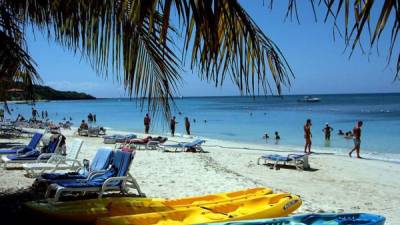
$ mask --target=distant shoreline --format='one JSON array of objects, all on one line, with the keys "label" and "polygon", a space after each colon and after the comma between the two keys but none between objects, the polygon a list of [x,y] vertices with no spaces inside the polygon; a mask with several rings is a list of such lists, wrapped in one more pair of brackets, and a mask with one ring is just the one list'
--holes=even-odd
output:
[{"label": "distant shoreline", "polygon": [[[333,96],[338,95],[342,96],[361,95],[400,95],[400,92],[381,92],[379,93],[330,93],[318,94],[314,93],[310,94],[296,94],[274,95],[270,94],[262,95],[231,95],[209,96],[174,96],[173,99],[198,98],[207,98],[230,97],[237,98],[235,97],[252,98],[276,98],[293,97],[314,96]],[[96,97],[96,99],[131,99],[133,100],[142,99],[144,98],[142,97]]]}]

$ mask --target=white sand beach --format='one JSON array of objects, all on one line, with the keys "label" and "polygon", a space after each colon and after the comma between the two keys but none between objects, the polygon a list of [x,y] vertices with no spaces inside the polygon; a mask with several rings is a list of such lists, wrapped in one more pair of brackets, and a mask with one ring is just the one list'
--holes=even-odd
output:
[{"label": "white sand beach", "polygon": [[[152,150],[138,150],[131,168],[131,173],[137,180],[143,192],[149,197],[157,197],[172,198],[228,191],[259,186],[271,187],[276,192],[290,192],[301,196],[303,204],[296,213],[325,212],[366,212],[384,215],[387,219],[386,225],[400,225],[400,216],[398,204],[400,203],[400,165],[392,163],[374,160],[363,160],[331,154],[318,154],[318,150],[314,149],[317,153],[310,156],[309,161],[313,171],[300,171],[285,168],[275,170],[263,165],[257,165],[257,159],[260,155],[273,152],[238,149],[245,148],[267,149],[266,145],[259,145],[208,139],[203,149],[210,153],[169,153]],[[18,170],[7,170],[0,168],[0,193],[10,193],[22,188],[28,188],[34,180],[23,176],[24,171]],[[103,138],[83,137],[78,137],[84,140],[83,148],[79,157],[81,161],[83,158],[91,159],[97,148],[104,146],[113,147],[113,145],[102,144]],[[67,144],[77,137],[72,130],[62,131],[67,138]],[[167,137],[172,141],[191,141],[194,137]],[[10,140],[0,139],[1,142],[22,142],[26,143],[29,139],[16,139]],[[122,132],[112,131],[117,134]],[[288,153],[292,150],[287,148]],[[138,135],[144,137],[143,133]]]}]

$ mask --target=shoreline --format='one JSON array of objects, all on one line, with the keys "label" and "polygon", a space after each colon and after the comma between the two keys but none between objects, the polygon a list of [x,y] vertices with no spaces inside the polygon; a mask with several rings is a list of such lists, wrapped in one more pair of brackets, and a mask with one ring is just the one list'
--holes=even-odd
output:
[{"label": "shoreline", "polygon": [[[276,192],[289,192],[301,196],[304,204],[294,214],[330,212],[336,213],[347,212],[366,212],[384,215],[387,219],[386,225],[400,225],[400,216],[397,209],[400,201],[399,178],[400,165],[376,160],[362,160],[331,154],[312,154],[309,159],[312,170],[308,171],[298,171],[293,169],[283,168],[276,170],[270,169],[266,166],[257,164],[257,158],[267,151],[253,150],[249,151],[248,148],[260,148],[265,147],[257,144],[242,143],[206,138],[204,149],[210,153],[167,153],[159,151],[145,150],[138,150],[131,167],[130,172],[137,180],[143,192],[149,197],[177,198],[186,196],[201,195],[262,186],[269,187]],[[23,176],[24,171],[18,170],[5,170],[0,167],[0,176],[2,181],[0,185],[0,196],[11,195],[29,187],[34,180]],[[74,134],[74,129],[61,131],[67,138],[67,146],[75,137],[84,140],[83,148],[78,159],[91,159],[99,147],[114,147],[113,144],[103,144],[102,137],[79,137]],[[189,141],[199,137],[168,137],[170,142]],[[108,129],[107,134],[117,133],[121,134],[134,133]],[[275,153],[284,155],[298,150],[292,149],[279,153],[276,148]],[[29,139],[16,139],[11,141],[22,141],[26,143]],[[0,209],[5,208],[10,211],[10,206],[4,206],[0,204]],[[6,139],[0,139],[0,142],[11,142]],[[146,135],[137,133],[140,138]]]},{"label": "shoreline", "polygon": [[[221,141],[229,143],[236,143],[240,145],[247,144],[254,147],[252,148],[238,148],[238,150],[260,151],[267,152],[278,152],[285,153],[289,152],[296,153],[304,153],[304,146],[300,145],[290,145],[280,144],[262,143],[264,144],[241,140],[231,140],[220,138],[212,138],[204,136],[199,136],[194,135],[190,136],[194,139],[194,138],[216,141]],[[361,156],[367,156],[362,158],[365,160],[372,160],[396,164],[400,164],[400,154],[396,153],[385,153],[373,151],[365,150],[364,152],[361,147]],[[344,157],[349,158],[347,152],[348,154],[349,149],[342,148],[336,147],[330,147],[312,146],[312,152],[315,154],[327,154],[334,155],[340,157]],[[123,130],[119,130],[111,127],[105,127],[107,130],[117,134],[129,134],[133,133],[139,136],[164,136],[169,138],[173,137],[170,135],[166,135],[169,133],[153,133],[145,134],[142,132],[138,132],[134,130],[131,132]],[[188,135],[180,133],[176,133],[175,138],[188,138]],[[227,148],[224,146],[219,146],[222,148]],[[373,156],[375,155],[380,155],[380,157]],[[77,127],[72,127],[73,129],[77,129]],[[207,143],[203,145],[207,147]],[[291,150],[284,150],[289,149]]]}]

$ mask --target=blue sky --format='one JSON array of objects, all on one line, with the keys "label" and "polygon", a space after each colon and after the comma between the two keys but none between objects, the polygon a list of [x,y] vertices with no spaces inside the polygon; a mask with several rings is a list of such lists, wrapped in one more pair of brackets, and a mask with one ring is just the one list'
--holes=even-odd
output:
[{"label": "blue sky", "polygon": [[[316,24],[309,4],[301,5],[299,9],[300,15],[300,25],[294,20],[284,21],[285,9],[287,1],[274,1],[274,7],[271,12],[267,6],[263,5],[263,1],[241,1],[243,6],[267,35],[278,45],[287,59],[295,74],[295,79],[292,80],[292,86],[283,89],[283,94],[353,93],[399,92],[400,88],[400,81],[393,82],[395,65],[394,61],[387,67],[387,55],[386,51],[389,40],[388,35],[384,36],[379,43],[380,49],[379,56],[374,48],[369,56],[363,55],[358,48],[349,60],[349,51],[344,52],[344,39],[337,38],[335,42],[332,37],[332,23],[324,24],[322,20],[325,11],[321,8],[317,10],[319,20]],[[107,79],[97,76],[86,61],[80,59],[79,55],[75,55],[71,52],[44,38],[39,34],[28,34],[28,44],[29,50],[38,65],[38,70],[45,84],[60,90],[72,90],[85,92],[98,97],[123,97],[127,95],[122,87],[110,77]],[[186,68],[182,75],[184,79],[177,95],[192,96],[239,95],[238,89],[228,79],[222,87],[214,87],[214,85],[200,80],[195,73]]]}]

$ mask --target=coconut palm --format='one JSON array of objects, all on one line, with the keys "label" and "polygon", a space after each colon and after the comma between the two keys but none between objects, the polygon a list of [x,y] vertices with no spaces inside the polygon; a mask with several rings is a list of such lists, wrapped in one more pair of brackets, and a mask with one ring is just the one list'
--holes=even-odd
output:
[{"label": "coconut palm", "polygon": [[[1,0],[0,31],[12,45],[21,47],[16,63],[30,69],[30,75],[36,74],[34,64],[26,48],[25,36],[29,26],[35,32],[39,31],[63,46],[85,57],[99,74],[106,77],[113,73],[132,96],[146,97],[151,111],[156,111],[161,108],[169,115],[169,101],[175,91],[180,78],[181,61],[175,53],[174,38],[180,35],[172,25],[172,13],[177,13],[179,21],[175,26],[183,29],[184,45],[183,54],[191,54],[191,68],[197,68],[202,78],[213,82],[217,85],[222,83],[226,75],[230,75],[232,79],[244,93],[251,93],[260,87],[265,91],[270,88],[267,77],[267,69],[270,73],[279,93],[281,85],[289,82],[290,69],[276,45],[263,33],[236,0],[201,1],[193,0],[71,0]],[[3,66],[7,68],[11,65],[3,61]],[[3,55],[8,53],[3,51]]]},{"label": "coconut palm", "polygon": [[[221,86],[226,77],[230,77],[244,95],[269,90],[280,93],[282,85],[289,85],[293,73],[279,49],[261,30],[237,0],[0,0],[0,57],[0,70],[2,78],[12,82],[17,73],[22,71],[34,81],[38,79],[35,65],[27,49],[25,38],[27,32],[40,32],[52,40],[86,59],[100,75],[106,77],[111,75],[122,83],[130,95],[140,97],[148,102],[149,110],[153,112],[163,109],[167,117],[170,112],[169,103],[181,79],[179,72],[188,57],[192,69],[199,73],[200,78]],[[355,35],[354,48],[368,18],[374,1],[353,0],[356,18],[353,28],[347,32],[350,0],[320,0],[327,9],[327,17],[332,16],[335,20],[344,8],[346,21],[346,42]],[[392,40],[393,46],[397,38],[399,16],[398,1],[385,0],[384,8],[373,36],[372,43],[379,37],[386,24],[387,13],[394,11],[396,16],[392,32]],[[288,13],[296,10],[296,0],[289,0]],[[175,44],[180,37],[184,46],[180,49]],[[175,52],[182,52],[181,59]],[[314,1],[310,0],[311,4],[314,10]],[[337,4],[337,12],[332,11]],[[13,60],[6,58],[11,55]]]},{"label": "coconut palm", "polygon": [[[331,19],[333,20],[333,35],[337,34],[343,38],[345,42],[345,45],[351,49],[350,56],[359,45],[361,50],[364,54],[364,49],[360,38],[366,33],[370,49],[377,45],[385,30],[390,34],[390,43],[387,50],[388,54],[388,65],[391,61],[392,57],[395,57],[396,53],[400,49],[396,45],[399,39],[398,35],[400,27],[400,0],[379,0],[381,1],[369,0],[309,0],[310,5],[317,21],[317,17],[315,8],[318,6],[322,7],[326,10],[324,18],[324,23]],[[286,17],[295,17],[298,22],[299,18],[297,3],[297,0],[288,0],[288,4]],[[397,66],[395,76],[395,78],[399,78],[400,66],[400,51],[397,54]],[[272,8],[273,4],[273,0],[269,0],[269,7]],[[372,13],[377,13],[378,17],[374,18]],[[304,4],[304,0],[300,2]]]}]

